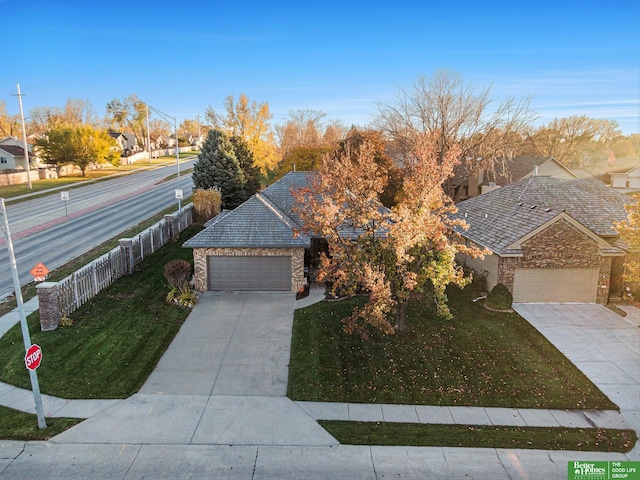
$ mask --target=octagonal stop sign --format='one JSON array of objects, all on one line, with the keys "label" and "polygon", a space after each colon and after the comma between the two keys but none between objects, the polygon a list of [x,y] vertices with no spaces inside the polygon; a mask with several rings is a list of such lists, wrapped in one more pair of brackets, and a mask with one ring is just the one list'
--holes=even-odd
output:
[{"label": "octagonal stop sign", "polygon": [[27,350],[25,357],[25,362],[27,369],[33,371],[39,367],[42,359],[42,351],[41,347],[36,344],[32,344]]}]

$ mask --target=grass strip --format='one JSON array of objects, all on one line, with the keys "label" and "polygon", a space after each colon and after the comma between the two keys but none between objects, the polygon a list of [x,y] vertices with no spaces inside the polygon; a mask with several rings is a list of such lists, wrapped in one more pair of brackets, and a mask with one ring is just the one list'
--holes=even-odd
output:
[{"label": "grass strip", "polygon": [[71,418],[46,418],[47,428],[43,429],[39,429],[36,415],[17,411],[0,405],[0,439],[25,441],[36,440],[48,440],[52,437],[83,421],[83,419]]},{"label": "grass strip", "polygon": [[[182,232],[179,241],[166,245],[137,266],[134,273],[123,277],[72,314],[73,326],[60,328],[51,332],[40,332],[39,312],[34,312],[28,319],[32,342],[43,348],[43,360],[38,372],[41,392],[64,398],[125,398],[138,391],[151,372],[189,314],[190,309],[164,302],[168,291],[163,273],[165,264],[174,259],[192,260],[192,250],[182,248],[182,243],[203,228],[199,226],[192,226]],[[24,352],[21,331],[18,323],[0,339],[0,381],[30,389],[29,375],[24,365]]]},{"label": "grass strip", "polygon": [[318,421],[321,425],[342,444],[357,445],[459,447],[555,450],[618,452],[626,453],[632,449],[637,440],[636,431],[630,430],[592,428],[533,427],[458,425],[339,421]]},{"label": "grass strip", "polygon": [[517,313],[491,312],[472,300],[474,293],[468,287],[463,291],[453,287],[448,293],[453,319],[447,321],[437,316],[428,301],[414,301],[406,312],[410,331],[402,335],[385,335],[373,330],[368,340],[344,333],[340,319],[348,316],[354,307],[363,303],[364,298],[353,298],[338,302],[321,302],[295,312],[288,390],[289,397],[295,400],[339,402],[507,407],[513,408],[584,409],[618,409],[615,405],[579,370],[542,335]]}]

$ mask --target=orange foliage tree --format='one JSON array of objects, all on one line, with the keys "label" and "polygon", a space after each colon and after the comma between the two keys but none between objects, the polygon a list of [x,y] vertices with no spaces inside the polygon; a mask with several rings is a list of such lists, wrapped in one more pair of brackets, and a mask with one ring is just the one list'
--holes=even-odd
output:
[{"label": "orange foliage tree", "polygon": [[465,285],[471,280],[454,261],[457,252],[476,257],[486,252],[463,244],[453,230],[456,225],[464,228],[464,222],[448,216],[457,210],[441,186],[450,175],[458,160],[457,151],[452,150],[442,159],[438,158],[431,139],[425,136],[414,147],[404,168],[403,197],[391,210],[383,206],[380,199],[388,181],[388,173],[376,160],[376,144],[367,140],[349,144],[325,158],[322,170],[314,176],[309,186],[293,192],[299,204],[298,213],[303,219],[306,231],[327,238],[330,254],[321,258],[319,278],[333,281],[333,290],[348,294],[364,289],[370,297],[363,307],[354,309],[351,316],[342,320],[347,332],[357,332],[366,337],[368,325],[389,334],[407,329],[405,313],[410,300],[420,294],[430,294],[441,316],[450,317],[445,290],[448,284]]}]

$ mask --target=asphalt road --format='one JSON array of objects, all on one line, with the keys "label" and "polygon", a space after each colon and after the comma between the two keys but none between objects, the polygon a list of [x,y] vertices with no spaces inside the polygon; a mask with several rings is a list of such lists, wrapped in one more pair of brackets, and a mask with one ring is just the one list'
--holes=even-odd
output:
[{"label": "asphalt road", "polygon": [[[43,262],[51,271],[172,205],[177,205],[174,192],[178,185],[176,178],[165,182],[157,183],[177,172],[176,165],[171,165],[127,175],[69,190],[69,198],[66,208],[59,191],[36,199],[8,205],[7,211],[20,281],[23,286],[34,279],[29,272],[37,263]],[[0,299],[6,298],[14,290],[5,238],[0,235]],[[181,174],[180,185],[185,197],[190,196],[192,189],[191,174]],[[192,167],[194,160],[181,161],[179,169],[184,170]]]}]

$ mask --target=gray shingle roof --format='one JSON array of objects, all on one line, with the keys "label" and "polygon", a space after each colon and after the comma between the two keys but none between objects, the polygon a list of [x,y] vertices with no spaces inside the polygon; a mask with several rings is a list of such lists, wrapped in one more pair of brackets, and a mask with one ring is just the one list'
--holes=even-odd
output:
[{"label": "gray shingle roof", "polygon": [[262,191],[260,194],[267,198],[300,227],[302,222],[299,216],[293,210],[295,200],[292,194],[292,189],[301,188],[308,186],[311,179],[315,172],[290,172],[273,184]]},{"label": "gray shingle roof", "polygon": [[507,247],[564,211],[598,236],[605,237],[615,236],[615,232],[612,228],[613,222],[625,220],[626,216],[624,204],[630,200],[623,195],[611,190],[596,180],[583,179],[577,180],[562,180],[544,176],[537,176],[527,178],[457,204],[458,211],[453,218],[464,218],[469,225],[469,229],[461,234],[499,254],[516,253],[507,251]]},{"label": "gray shingle roof", "polygon": [[[205,248],[209,247],[228,248],[289,248],[293,247],[306,248],[310,247],[310,240],[308,236],[302,233],[295,233],[298,227],[292,219],[270,198],[264,193],[271,189],[271,197],[279,201],[285,208],[294,201],[286,199],[285,190],[291,198],[290,190],[281,187],[275,188],[279,181],[261,193],[255,195],[232,211],[224,212],[210,221],[206,229],[202,231],[183,245],[189,248]],[[293,186],[292,181],[284,183]]]}]

